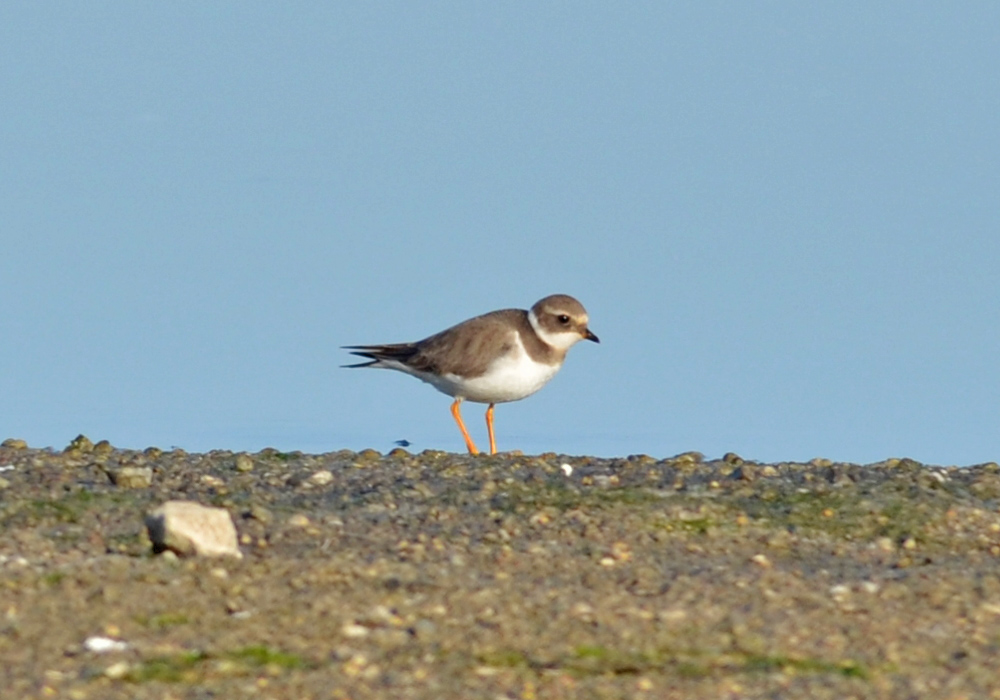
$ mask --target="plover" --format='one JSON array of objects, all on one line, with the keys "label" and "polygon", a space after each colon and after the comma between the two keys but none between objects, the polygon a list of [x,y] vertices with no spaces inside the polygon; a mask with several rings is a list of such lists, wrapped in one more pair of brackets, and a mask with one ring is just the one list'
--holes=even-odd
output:
[{"label": "plover", "polygon": [[382,345],[343,346],[352,353],[370,361],[346,366],[351,368],[366,367],[392,369],[412,375],[454,398],[451,411],[471,454],[479,453],[461,417],[460,406],[464,400],[489,404],[486,415],[491,454],[497,454],[493,418],[495,404],[523,399],[541,389],[561,368],[568,349],[580,340],[600,341],[589,329],[587,312],[577,300],[567,295],[557,294],[540,299],[530,310],[514,309],[499,310],[475,317],[417,342]]}]

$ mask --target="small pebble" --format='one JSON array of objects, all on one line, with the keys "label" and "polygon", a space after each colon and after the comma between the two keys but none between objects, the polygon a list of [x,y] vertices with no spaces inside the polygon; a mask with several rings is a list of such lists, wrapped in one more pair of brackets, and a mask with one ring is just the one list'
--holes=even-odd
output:
[{"label": "small pebble", "polygon": [[303,528],[310,526],[311,522],[307,516],[300,513],[291,515],[288,520],[288,525],[292,527]]},{"label": "small pebble", "polygon": [[107,678],[114,680],[119,680],[127,676],[131,668],[130,664],[125,661],[121,661],[112,665],[105,669],[104,674]]},{"label": "small pebble", "polygon": [[249,510],[244,516],[258,521],[266,525],[273,521],[273,514],[266,508],[258,504],[256,504],[251,506]]},{"label": "small pebble", "polygon": [[348,623],[342,626],[341,631],[344,636],[350,638],[360,638],[368,636],[370,632],[369,628],[355,623]]},{"label": "small pebble", "polygon": [[86,639],[83,645],[85,650],[95,653],[106,653],[126,650],[129,645],[123,641],[101,636],[94,636]]},{"label": "small pebble", "polygon": [[314,485],[323,486],[330,484],[334,479],[334,475],[328,470],[320,470],[315,472],[309,477],[308,481]]},{"label": "small pebble", "polygon": [[851,593],[850,587],[844,584],[838,584],[833,586],[829,590],[832,598],[840,603],[850,597]]}]

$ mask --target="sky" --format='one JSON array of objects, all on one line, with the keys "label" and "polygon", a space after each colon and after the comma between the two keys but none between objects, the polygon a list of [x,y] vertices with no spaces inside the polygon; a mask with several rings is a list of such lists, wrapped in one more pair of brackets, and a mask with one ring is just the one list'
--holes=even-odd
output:
[{"label": "sky", "polygon": [[[413,341],[490,309],[527,307],[550,293],[570,293],[584,304],[601,343],[575,346],[560,373],[534,397],[496,407],[497,446],[531,453],[668,456],[691,450],[763,461],[829,459],[867,463],[900,456],[948,466],[1000,460],[1000,50],[1000,3],[869,2],[512,3],[83,2],[0,4],[0,435],[60,449],[79,433],[131,448],[330,451],[344,448],[464,450],[445,395],[400,372],[340,369],[352,360],[342,345]],[[479,444],[487,442],[482,404],[464,404],[465,419]]]}]

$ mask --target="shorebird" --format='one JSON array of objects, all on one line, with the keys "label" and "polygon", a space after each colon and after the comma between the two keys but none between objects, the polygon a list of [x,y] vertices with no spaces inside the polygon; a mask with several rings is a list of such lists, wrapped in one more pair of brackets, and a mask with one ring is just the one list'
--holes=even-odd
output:
[{"label": "shorebird", "polygon": [[489,404],[486,415],[491,455],[497,452],[494,431],[494,404],[524,399],[541,389],[561,368],[568,349],[581,340],[600,341],[589,329],[587,312],[577,300],[567,295],[558,294],[543,298],[528,310],[516,309],[499,310],[472,318],[417,342],[380,345],[343,346],[353,354],[365,358],[367,362],[344,366],[352,368],[367,367],[397,370],[416,377],[455,399],[450,409],[471,454],[480,454],[462,419],[460,405],[464,400]]}]

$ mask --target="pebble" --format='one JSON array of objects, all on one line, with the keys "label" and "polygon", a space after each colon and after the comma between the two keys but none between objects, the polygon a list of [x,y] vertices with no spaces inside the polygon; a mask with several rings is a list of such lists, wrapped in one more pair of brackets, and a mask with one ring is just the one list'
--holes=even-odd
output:
[{"label": "pebble", "polygon": [[266,508],[258,504],[256,504],[251,506],[245,516],[258,521],[266,525],[273,521],[273,514]]},{"label": "pebble", "polygon": [[309,477],[308,481],[314,485],[323,486],[330,484],[334,479],[334,475],[328,470],[320,470],[315,472]]},{"label": "pebble", "polygon": [[849,598],[851,594],[851,590],[850,587],[844,584],[838,584],[833,586],[829,590],[830,594],[833,599],[838,602],[843,602]]},{"label": "pebble", "polygon": [[699,464],[704,461],[704,456],[702,453],[695,451],[690,451],[676,455],[667,460],[675,463],[688,465]]},{"label": "pebble", "polygon": [[83,647],[88,651],[96,653],[105,653],[126,650],[129,645],[123,641],[101,636],[88,637],[84,642]]},{"label": "pebble", "polygon": [[730,475],[730,477],[736,480],[740,480],[749,482],[754,480],[756,477],[755,469],[750,465],[741,462],[733,471]]},{"label": "pebble", "polygon": [[144,467],[126,466],[109,472],[110,479],[117,487],[134,489],[145,488],[151,486],[153,475],[152,469],[148,467]]},{"label": "pebble", "polygon": [[253,461],[250,456],[244,453],[236,455],[235,464],[235,470],[244,473],[252,471],[254,467]]},{"label": "pebble", "polygon": [[4,440],[0,446],[7,448],[20,450],[27,449],[28,445],[24,439],[9,438]]},{"label": "pebble", "polygon": [[68,444],[64,451],[71,451],[76,450],[82,452],[92,452],[94,445],[91,440],[81,433]]},{"label": "pebble", "polygon": [[348,623],[342,626],[341,631],[344,636],[348,638],[359,638],[368,636],[370,632],[369,628],[359,624],[353,623]]},{"label": "pebble", "polygon": [[209,507],[188,501],[168,501],[149,513],[146,518],[146,525],[155,551],[171,550],[182,556],[196,555],[203,556],[229,556],[242,557],[237,542],[237,533],[230,514],[226,509]]},{"label": "pebble", "polygon": [[107,678],[114,680],[119,680],[127,676],[131,669],[131,665],[125,661],[121,661],[112,665],[105,669],[104,674]]},{"label": "pebble", "polygon": [[288,523],[289,527],[302,528],[309,527],[311,523],[309,519],[306,515],[299,513],[289,516]]}]

